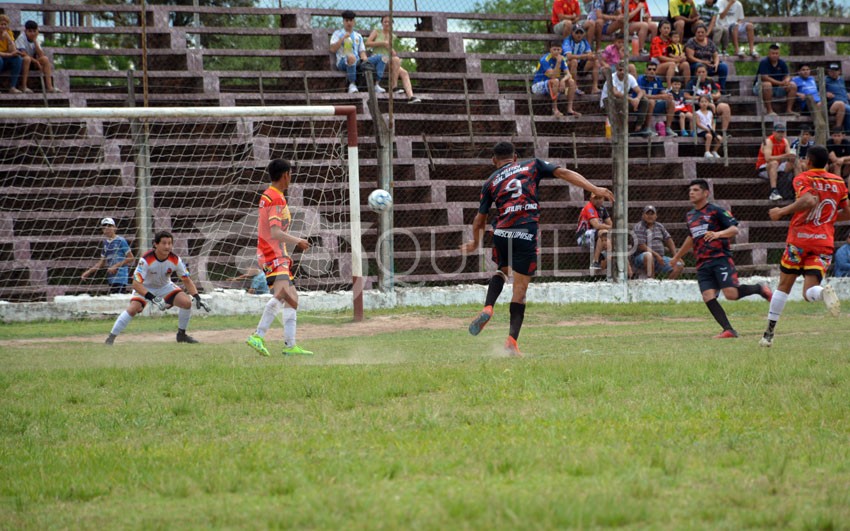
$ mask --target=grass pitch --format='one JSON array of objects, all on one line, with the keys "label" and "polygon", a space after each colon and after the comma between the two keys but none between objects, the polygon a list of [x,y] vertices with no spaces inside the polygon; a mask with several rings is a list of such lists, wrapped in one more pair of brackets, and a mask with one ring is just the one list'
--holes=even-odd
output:
[{"label": "grass pitch", "polygon": [[822,305],[788,304],[773,349],[757,348],[767,309],[765,302],[723,303],[742,339],[712,340],[717,328],[702,304],[529,306],[520,342],[526,359],[506,359],[499,350],[508,330],[505,305],[479,337],[469,337],[464,326],[478,308],[468,307],[373,313],[363,328],[336,314],[299,314],[300,343],[318,353],[314,358],[258,357],[243,342],[256,323],[256,317],[193,319],[190,332],[207,341],[199,346],[172,343],[177,318],[136,318],[112,349],[100,345],[112,321],[0,325],[0,528],[229,528],[473,529],[593,527],[706,528],[785,527],[840,530],[850,522],[850,360],[846,317],[829,319]]}]

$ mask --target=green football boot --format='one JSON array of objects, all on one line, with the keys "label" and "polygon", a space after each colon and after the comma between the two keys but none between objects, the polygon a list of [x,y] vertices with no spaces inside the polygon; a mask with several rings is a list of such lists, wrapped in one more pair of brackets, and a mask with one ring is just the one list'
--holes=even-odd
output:
[{"label": "green football boot", "polygon": [[304,356],[312,356],[314,353],[311,351],[306,350],[297,345],[294,345],[290,347],[284,347],[281,353],[285,356],[295,356],[299,355]]},{"label": "green football boot", "polygon": [[246,341],[247,344],[261,355],[264,356],[270,356],[270,351],[266,348],[264,340],[262,337],[256,334],[252,334]]}]

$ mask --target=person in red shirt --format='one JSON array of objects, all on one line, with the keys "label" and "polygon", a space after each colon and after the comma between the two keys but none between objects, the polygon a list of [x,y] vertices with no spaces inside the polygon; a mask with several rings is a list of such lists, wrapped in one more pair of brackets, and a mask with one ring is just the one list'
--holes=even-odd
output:
[{"label": "person in red shirt", "polygon": [[651,16],[648,5],[645,0],[629,0],[629,30],[638,34],[638,50],[639,54],[643,54],[645,44],[648,36],[650,42],[653,40],[658,30],[658,25],[653,22]]},{"label": "person in red shirt", "polygon": [[592,193],[589,200],[580,213],[576,235],[579,246],[589,249],[592,255],[591,269],[605,269],[606,261],[603,255],[603,249],[607,249],[608,245],[607,235],[613,226],[613,222],[607,210],[603,205],[604,197]]},{"label": "person in red shirt", "polygon": [[571,35],[573,25],[577,23],[581,15],[580,6],[578,0],[554,0],[553,5],[551,22],[553,26],[552,32],[564,38],[566,38]]},{"label": "person in red shirt", "polygon": [[666,78],[667,87],[671,86],[674,75],[680,75],[684,77],[683,87],[690,81],[691,74],[690,65],[684,55],[679,57],[672,57],[667,53],[668,48],[672,43],[672,27],[670,21],[665,19],[658,24],[658,35],[651,39],[650,54],[650,59],[657,59],[659,63],[657,73],[660,78],[662,76]]},{"label": "person in red shirt", "polygon": [[756,167],[759,178],[768,178],[770,186],[769,200],[776,201],[783,199],[778,189],[778,173],[783,173],[792,169],[796,156],[791,148],[786,136],[786,124],[776,122],[773,127],[774,133],[767,138],[762,144],[757,157]]},{"label": "person in red shirt", "polygon": [[772,347],[775,327],[781,315],[790,292],[798,276],[804,275],[803,288],[804,297],[807,302],[824,301],[832,316],[839,316],[840,302],[831,285],[820,286],[832,259],[834,251],[834,222],[850,219],[850,205],[847,188],[842,178],[826,171],[829,160],[828,152],[823,145],[815,145],[808,150],[806,166],[810,169],[794,177],[793,185],[797,198],[793,203],[784,207],[776,207],[769,210],[770,220],[777,221],[788,214],[793,214],[788,231],[785,250],[780,262],[780,278],[778,287],[771,300],[768,316],[768,325],[759,344],[764,347]]}]

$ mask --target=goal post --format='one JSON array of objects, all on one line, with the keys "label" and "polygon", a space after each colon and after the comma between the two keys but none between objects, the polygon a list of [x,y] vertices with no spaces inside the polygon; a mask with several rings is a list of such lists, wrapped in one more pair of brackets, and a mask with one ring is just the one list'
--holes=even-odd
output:
[{"label": "goal post", "polygon": [[245,286],[234,280],[256,270],[256,225],[259,194],[269,185],[265,170],[270,159],[285,158],[293,162],[293,177],[287,197],[292,215],[291,232],[311,241],[310,251],[292,254],[300,288],[311,290],[351,289],[355,322],[363,319],[363,255],[361,239],[359,156],[355,106],[315,106],[48,108],[7,108],[0,118],[0,134],[6,144],[0,151],[0,231],[5,241],[0,251],[6,258],[0,265],[0,301],[51,300],[53,296],[80,293],[104,293],[114,278],[102,274],[93,281],[81,279],[81,272],[98,262],[102,237],[98,221],[105,216],[116,219],[118,234],[130,241],[134,254],[148,250],[153,232],[166,229],[175,234],[175,251],[191,265],[205,289]]}]

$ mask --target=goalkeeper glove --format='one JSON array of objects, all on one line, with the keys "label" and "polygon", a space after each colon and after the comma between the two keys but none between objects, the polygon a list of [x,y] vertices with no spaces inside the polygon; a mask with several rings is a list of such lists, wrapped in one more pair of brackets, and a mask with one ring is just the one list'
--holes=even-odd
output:
[{"label": "goalkeeper glove", "polygon": [[147,292],[144,297],[157,307],[159,310],[164,311],[167,309],[167,305],[163,299],[158,296],[154,296],[151,292]]},{"label": "goalkeeper glove", "polygon": [[193,297],[195,301],[196,308],[205,310],[205,311],[210,313],[211,309],[208,304],[204,302],[201,298],[199,294],[195,294]]}]

